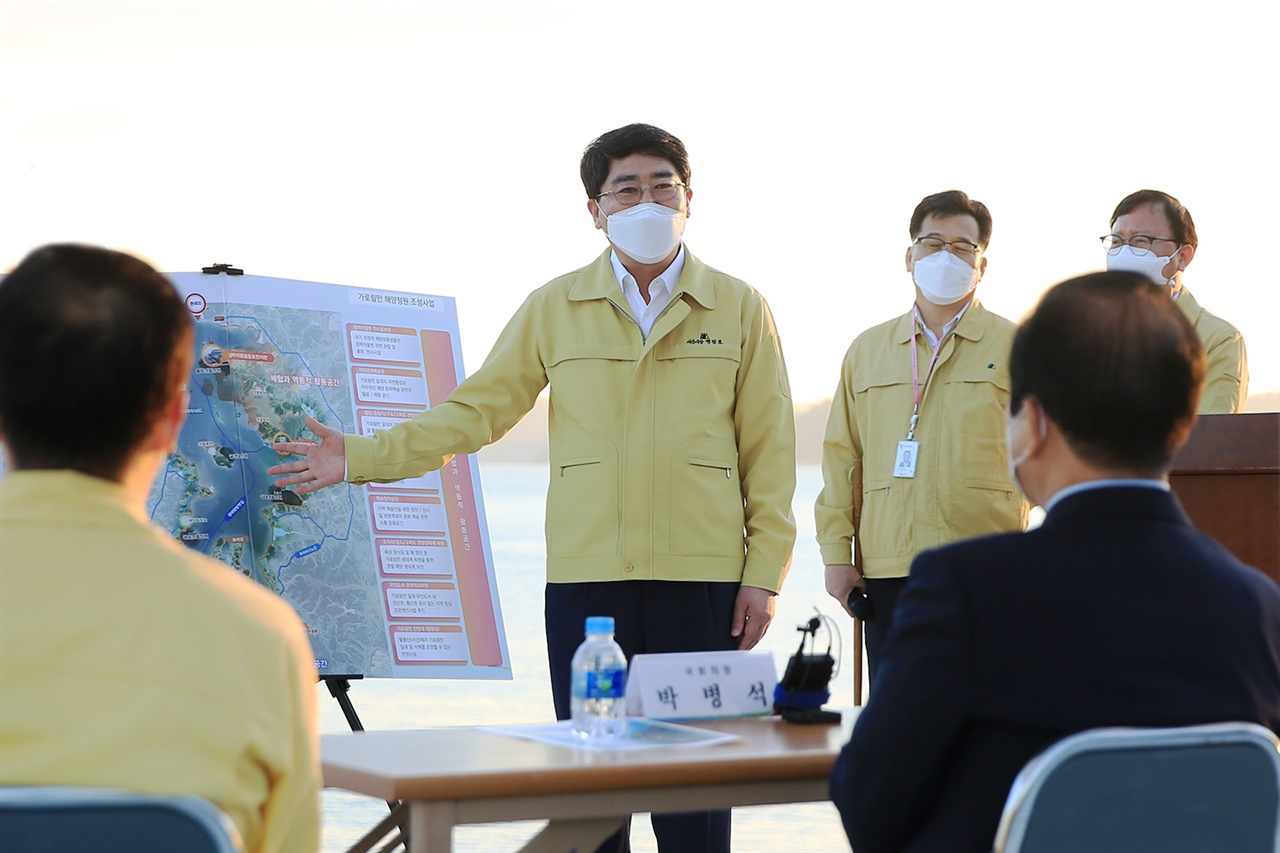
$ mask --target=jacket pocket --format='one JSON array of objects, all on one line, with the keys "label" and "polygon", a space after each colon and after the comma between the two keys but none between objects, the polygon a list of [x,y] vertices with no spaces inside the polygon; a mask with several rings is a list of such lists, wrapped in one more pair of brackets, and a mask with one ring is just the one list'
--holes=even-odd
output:
[{"label": "jacket pocket", "polygon": [[547,556],[556,558],[594,556],[613,556],[617,554],[620,526],[616,453],[610,445],[596,453],[574,454],[553,462],[548,491],[546,519]]},{"label": "jacket pocket", "polygon": [[673,554],[685,556],[741,556],[744,552],[744,504],[735,452],[701,441],[684,443],[673,454],[670,511],[671,549]]},{"label": "jacket pocket", "polygon": [[737,401],[739,361],[737,350],[696,348],[689,352],[678,351],[666,354],[655,351],[656,387],[663,389],[664,399],[659,402],[659,409],[676,413],[681,418],[696,422],[700,419],[722,419],[730,416]]},{"label": "jacket pocket", "polygon": [[860,519],[861,551],[864,560],[884,560],[911,556],[908,543],[913,535],[914,516],[908,503],[909,488],[906,481],[896,481],[892,478],[878,478],[864,481],[862,514]]}]

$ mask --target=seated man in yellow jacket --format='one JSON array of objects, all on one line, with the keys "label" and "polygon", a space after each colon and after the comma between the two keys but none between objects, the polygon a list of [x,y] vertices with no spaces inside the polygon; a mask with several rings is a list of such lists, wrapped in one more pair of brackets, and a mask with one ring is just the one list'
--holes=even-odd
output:
[{"label": "seated man in yellow jacket", "polygon": [[56,245],[34,251],[0,283],[0,434],[9,470],[0,482],[0,785],[59,785],[115,788],[148,794],[201,796],[218,806],[236,823],[247,851],[314,851],[319,849],[319,773],[314,658],[301,623],[289,604],[225,565],[193,552],[147,521],[145,501],[158,471],[170,456],[187,411],[194,328],[183,300],[166,278],[135,257],[88,246]]},{"label": "seated man in yellow jacket", "polygon": [[[771,312],[758,291],[695,258],[681,242],[692,194],[688,156],[681,141],[656,127],[636,123],[602,135],[587,147],[580,163],[589,214],[611,244],[595,261],[534,291],[506,326],[483,365],[444,401],[411,421],[370,437],[343,434],[308,419],[319,444],[285,443],[277,447],[303,456],[270,469],[300,495],[340,482],[391,482],[440,468],[455,454],[471,453],[503,436],[530,410],[543,387],[550,387],[549,442],[551,473],[546,509],[547,583],[545,609],[551,678],[557,717],[569,718],[570,662],[588,615],[614,616],[617,639],[626,654],[753,648],[768,627],[794,545],[795,430],[786,369]],[[729,851],[729,812],[653,816],[660,851]]]},{"label": "seated man in yellow jacket", "polygon": [[[905,585],[911,560],[919,551],[968,537],[1025,528],[1028,508],[1007,471],[1003,420],[1010,392],[1007,358],[1016,326],[983,308],[974,293],[986,267],[993,220],[986,206],[955,190],[927,196],[912,212],[905,262],[914,286],[914,305],[908,313],[859,334],[847,351],[829,415],[823,450],[823,487],[815,506],[816,532],[825,569],[827,591],[849,611],[848,596],[855,589],[865,592],[871,611],[865,622],[869,671],[873,685],[881,652],[892,626],[898,595]],[[862,464],[861,519],[855,532],[852,469]],[[862,572],[852,565],[853,536],[861,537]]]},{"label": "seated man in yellow jacket", "polygon": [[1195,225],[1188,210],[1177,199],[1166,193],[1148,189],[1132,193],[1120,202],[1111,216],[1111,233],[1100,238],[1107,249],[1107,270],[1137,272],[1168,288],[1170,295],[1196,330],[1206,351],[1207,375],[1197,414],[1237,413],[1243,410],[1248,391],[1248,375],[1245,343],[1241,334],[1232,324],[1204,310],[1182,283],[1183,272],[1194,258],[1198,243]]}]

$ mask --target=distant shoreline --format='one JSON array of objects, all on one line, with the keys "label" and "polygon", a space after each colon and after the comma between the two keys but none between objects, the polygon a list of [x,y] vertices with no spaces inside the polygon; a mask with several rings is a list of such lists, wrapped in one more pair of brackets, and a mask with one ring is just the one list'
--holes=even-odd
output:
[{"label": "distant shoreline", "polygon": [[[544,463],[548,462],[547,441],[547,399],[545,394],[538,399],[533,410],[505,436],[496,443],[480,451],[478,455],[481,462],[500,463]],[[831,402],[830,398],[820,401],[795,405],[797,440],[797,464],[802,465],[820,465],[823,437]],[[1280,390],[1248,395],[1245,412],[1263,412],[1280,411]]]}]

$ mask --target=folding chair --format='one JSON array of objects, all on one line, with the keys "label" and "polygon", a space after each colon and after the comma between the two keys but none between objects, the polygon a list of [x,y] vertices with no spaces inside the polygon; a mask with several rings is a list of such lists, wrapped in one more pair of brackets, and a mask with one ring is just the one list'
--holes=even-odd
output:
[{"label": "folding chair", "polygon": [[0,847],[7,853],[164,853],[241,853],[243,847],[237,828],[221,810],[202,798],[191,796],[152,796],[107,789],[66,787],[0,787]]},{"label": "folding chair", "polygon": [[1032,759],[1016,777],[1006,802],[994,846],[995,853],[1034,853],[1132,851],[1204,851],[1208,853],[1280,853],[1280,742],[1270,730],[1252,723],[1233,722],[1174,728],[1104,728],[1085,731],[1063,739]]}]

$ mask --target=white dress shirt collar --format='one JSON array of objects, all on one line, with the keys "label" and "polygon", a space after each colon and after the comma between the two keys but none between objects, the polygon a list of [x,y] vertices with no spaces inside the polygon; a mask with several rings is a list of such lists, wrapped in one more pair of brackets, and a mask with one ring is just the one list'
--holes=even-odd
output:
[{"label": "white dress shirt collar", "polygon": [[621,262],[616,251],[611,251],[610,257],[613,270],[625,297],[639,325],[646,340],[656,320],[666,308],[680,279],[686,259],[685,249],[682,243],[674,260],[649,286],[649,302],[645,304],[636,280],[626,269]]},{"label": "white dress shirt collar", "polygon": [[972,304],[972,300],[961,309],[959,313],[944,325],[941,338],[935,335],[924,321],[917,304],[913,303],[913,312],[916,323],[923,332],[932,349],[936,350],[941,342],[956,328],[964,315]]}]

